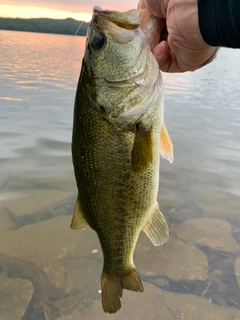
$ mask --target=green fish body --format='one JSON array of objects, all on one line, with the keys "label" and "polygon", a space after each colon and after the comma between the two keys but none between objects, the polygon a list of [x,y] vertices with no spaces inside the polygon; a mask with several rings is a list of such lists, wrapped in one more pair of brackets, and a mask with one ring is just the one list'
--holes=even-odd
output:
[{"label": "green fish body", "polygon": [[160,151],[160,137],[163,130],[163,94],[160,72],[156,61],[151,52],[151,42],[154,38],[146,33],[152,28],[156,28],[157,21],[145,10],[133,10],[123,13],[95,8],[88,32],[85,55],[83,59],[81,72],[77,90],[75,104],[72,143],[72,154],[75,174],[78,190],[78,197],[71,225],[72,229],[80,229],[89,226],[96,231],[100,241],[104,258],[104,263],[101,282],[102,286],[102,304],[105,312],[113,313],[120,309],[121,305],[120,299],[123,288],[135,291],[143,291],[143,287],[137,270],[133,261],[133,252],[142,229],[156,246],[165,242],[168,237],[168,229],[165,220],[158,207],[157,198],[159,179]]}]

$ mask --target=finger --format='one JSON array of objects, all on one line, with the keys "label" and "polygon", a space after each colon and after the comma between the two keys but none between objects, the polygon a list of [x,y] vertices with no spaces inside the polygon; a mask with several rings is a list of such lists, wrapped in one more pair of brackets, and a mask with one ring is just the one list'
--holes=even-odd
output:
[{"label": "finger", "polygon": [[138,9],[143,9],[147,8],[144,0],[140,0],[138,4]]},{"label": "finger", "polygon": [[154,47],[153,52],[154,55],[159,65],[160,70],[164,72],[183,72],[186,70],[182,70],[179,66],[177,62],[176,57],[171,50],[167,42],[168,41],[161,41],[158,45]]},{"label": "finger", "polygon": [[170,60],[170,49],[167,42],[165,41],[161,41],[158,45],[154,47],[153,51],[152,51],[158,63],[160,70],[167,72],[169,68]]},{"label": "finger", "polygon": [[154,47],[152,51],[160,67],[164,64],[165,64],[168,58],[170,53],[170,49],[167,42],[166,41],[162,41]]},{"label": "finger", "polygon": [[138,6],[138,10],[139,9],[147,8],[149,12],[158,17],[161,19],[166,19],[167,3],[168,5],[169,0],[163,0],[159,1],[155,0],[139,0]]}]

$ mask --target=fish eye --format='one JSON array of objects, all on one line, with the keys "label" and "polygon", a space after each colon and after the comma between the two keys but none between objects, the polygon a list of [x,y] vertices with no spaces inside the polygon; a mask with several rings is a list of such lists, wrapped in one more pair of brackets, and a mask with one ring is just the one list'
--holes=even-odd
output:
[{"label": "fish eye", "polygon": [[105,36],[101,34],[95,34],[91,41],[91,43],[90,43],[92,47],[95,51],[97,51],[103,48],[105,45],[107,41]]}]

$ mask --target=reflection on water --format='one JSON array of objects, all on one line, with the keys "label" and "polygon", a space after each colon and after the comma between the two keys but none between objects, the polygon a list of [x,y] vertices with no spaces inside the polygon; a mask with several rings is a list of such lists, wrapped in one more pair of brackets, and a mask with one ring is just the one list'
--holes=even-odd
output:
[{"label": "reflection on water", "polygon": [[240,198],[240,91],[240,66],[239,51],[223,49],[214,64],[194,73],[165,75],[166,123],[175,147],[175,162],[171,165],[162,160],[159,202],[170,226],[170,240],[162,247],[153,247],[145,236],[141,235],[135,252],[135,262],[141,274],[145,289],[144,293],[124,292],[121,311],[115,315],[106,315],[102,312],[99,292],[102,263],[102,254],[96,234],[92,230],[72,231],[69,227],[76,194],[76,189],[70,154],[72,119],[75,91],[80,70],[85,41],[83,37],[0,31],[0,144],[1,148],[0,171],[0,309],[1,319],[27,320],[54,319],[160,319],[185,320],[202,319],[221,320],[240,319]]}]

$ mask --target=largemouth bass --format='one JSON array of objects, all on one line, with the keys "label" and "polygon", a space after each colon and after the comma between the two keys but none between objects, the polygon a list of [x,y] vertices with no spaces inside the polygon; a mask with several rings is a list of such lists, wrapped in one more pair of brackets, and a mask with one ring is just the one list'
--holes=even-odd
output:
[{"label": "largemouth bass", "polygon": [[133,252],[142,229],[154,245],[162,245],[168,238],[168,228],[164,217],[158,208],[157,197],[159,177],[160,153],[171,162],[173,158],[172,144],[163,121],[163,88],[161,74],[151,49],[158,42],[159,32],[159,20],[151,15],[147,10],[132,10],[123,13],[105,10],[95,6],[87,35],[86,48],[76,94],[72,142],[72,155],[78,190],[78,196],[71,225],[72,229],[80,229],[90,226],[97,234],[101,243],[104,259],[101,281],[103,311],[113,313],[121,308],[120,298],[124,289],[143,292],[143,288],[139,275],[133,261]]}]

